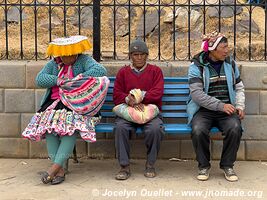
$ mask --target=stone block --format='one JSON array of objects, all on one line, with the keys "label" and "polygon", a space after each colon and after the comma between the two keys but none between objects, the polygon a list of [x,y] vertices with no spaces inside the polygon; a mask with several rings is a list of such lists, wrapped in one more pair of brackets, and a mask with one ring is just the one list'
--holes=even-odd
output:
[{"label": "stone block", "polygon": [[267,113],[267,102],[266,104],[267,100],[267,91],[261,91],[260,94],[260,113],[264,115],[266,115]]},{"label": "stone block", "polygon": [[265,89],[267,88],[267,84],[265,83],[266,73],[266,63],[258,63],[252,62],[254,63],[246,63],[242,65],[242,73],[241,71],[243,81],[246,88],[247,89]]},{"label": "stone block", "polygon": [[0,128],[1,126],[0,133],[0,137],[9,137],[16,138],[21,137],[20,120],[20,114],[13,114],[5,113],[1,113],[0,116]]},{"label": "stone block", "polygon": [[0,138],[0,157],[9,158],[28,158],[29,154],[28,155],[29,147],[29,143],[27,139],[19,138]]},{"label": "stone block", "polygon": [[93,143],[88,143],[88,155],[93,158],[99,158],[97,159],[108,158],[115,158],[115,145],[114,140],[98,140],[97,142]]},{"label": "stone block", "polygon": [[35,62],[37,61],[32,61],[28,63],[27,62],[26,69],[26,88],[35,88],[39,87],[35,84],[35,79],[38,73],[43,67],[47,62],[48,61],[41,61]]},{"label": "stone block", "polygon": [[181,62],[173,61],[168,63],[170,64],[168,65],[171,65],[171,76],[174,77],[187,76],[188,72],[188,68],[190,64],[190,62]]},{"label": "stone block", "polygon": [[162,159],[179,158],[180,156],[180,141],[178,140],[163,140],[161,143],[161,145],[159,153],[158,158]]},{"label": "stone block", "polygon": [[181,143],[181,158],[186,159],[195,159],[195,154],[192,142],[191,140],[182,140]]},{"label": "stone block", "polygon": [[163,76],[166,77],[172,76],[171,75],[171,65],[167,62],[155,62],[152,61],[148,63],[153,64],[161,68],[162,72],[163,72]]},{"label": "stone block", "polygon": [[26,62],[14,61],[8,62],[10,61],[0,62],[0,88],[24,88],[25,86],[25,68]]},{"label": "stone block", "polygon": [[48,158],[48,156],[46,144],[46,140],[44,140],[37,142],[33,141],[29,141],[30,154],[30,158]]},{"label": "stone block", "polygon": [[46,91],[46,89],[38,89],[36,90],[35,91],[35,111],[39,110],[40,109],[40,105],[43,97]]},{"label": "stone block", "polygon": [[[212,143],[212,159],[216,160],[220,160],[221,159],[221,155],[223,146],[223,141],[221,140],[213,140]],[[245,142],[243,141],[241,141],[238,152],[237,153],[237,160],[245,160]]]},{"label": "stone block", "polygon": [[246,160],[263,160],[267,161],[267,141],[246,141]]},{"label": "stone block", "polygon": [[121,68],[126,65],[130,64],[129,60],[128,62],[126,61],[122,61],[124,62],[101,62],[101,63],[107,70],[107,75],[110,76],[116,76],[116,75],[120,68]]},{"label": "stone block", "polygon": [[0,112],[3,112],[4,106],[4,90],[2,89],[0,89]]},{"label": "stone block", "polygon": [[248,114],[259,114],[260,110],[260,95],[259,91],[252,91],[250,90],[245,92],[245,96],[246,100],[245,99],[246,104],[245,113]]},{"label": "stone block", "polygon": [[87,142],[81,139],[78,139],[76,142],[76,149],[77,157],[81,157],[89,155],[87,153]]},{"label": "stone block", "polygon": [[32,117],[35,113],[22,113],[21,116],[21,124],[20,122],[21,126],[21,132],[24,130],[30,121]]},{"label": "stone block", "polygon": [[243,121],[242,123],[244,128],[242,139],[248,139],[263,140],[267,140],[266,127],[267,116],[263,115],[247,115]]},{"label": "stone block", "polygon": [[34,89],[6,89],[5,92],[5,112],[34,112],[35,110]]}]

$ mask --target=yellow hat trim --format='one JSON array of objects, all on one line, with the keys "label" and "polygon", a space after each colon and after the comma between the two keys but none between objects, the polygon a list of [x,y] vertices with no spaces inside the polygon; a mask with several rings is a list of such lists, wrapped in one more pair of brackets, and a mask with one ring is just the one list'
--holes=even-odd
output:
[{"label": "yellow hat trim", "polygon": [[83,40],[79,42],[74,44],[60,45],[52,44],[50,43],[47,50],[47,55],[50,56],[56,57],[63,56],[67,56],[76,55],[84,52],[91,49],[92,47],[91,42],[90,44],[88,40]]}]

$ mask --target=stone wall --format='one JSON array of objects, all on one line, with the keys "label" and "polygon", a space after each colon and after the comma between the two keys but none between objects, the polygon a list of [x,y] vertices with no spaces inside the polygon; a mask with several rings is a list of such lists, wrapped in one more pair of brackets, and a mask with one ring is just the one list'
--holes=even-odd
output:
[{"label": "stone wall", "polygon": [[[46,158],[47,156],[45,141],[39,142],[29,142],[28,140],[21,138],[21,133],[29,121],[31,117],[38,108],[41,98],[44,93],[44,89],[37,88],[34,81],[37,73],[46,62],[42,61],[0,61],[0,157],[19,158]],[[267,76],[267,64],[263,62],[259,63],[255,62],[239,62],[242,78],[246,87],[246,116],[243,122],[245,131],[243,135],[238,154],[238,160],[267,160]],[[166,135],[163,141],[159,157],[163,159],[173,158],[172,157],[184,159],[194,159],[195,157],[189,135]],[[96,143],[90,144],[80,140],[77,141],[77,148],[78,156],[87,156],[97,158],[115,158],[114,138],[114,134],[98,133]],[[156,62],[162,69],[165,76],[185,76],[189,62],[171,62]],[[132,135],[131,146],[131,158],[145,158],[145,147],[141,136]],[[219,159],[222,147],[222,137],[219,135],[212,135],[213,139],[211,145],[213,159]],[[125,64],[125,62],[102,62],[107,67],[109,76],[115,76],[119,68]]]}]

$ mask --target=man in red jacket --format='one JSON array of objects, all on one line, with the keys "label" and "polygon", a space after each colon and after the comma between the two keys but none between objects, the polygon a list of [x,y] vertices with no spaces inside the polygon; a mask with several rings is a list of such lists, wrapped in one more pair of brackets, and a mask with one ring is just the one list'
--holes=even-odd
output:
[{"label": "man in red jacket", "polygon": [[[147,63],[148,53],[148,49],[146,43],[141,40],[137,39],[130,44],[130,57],[132,62],[131,65],[122,67],[117,74],[114,86],[113,98],[115,105],[125,103],[135,108],[136,110],[143,111],[145,104],[154,104],[161,110],[164,85],[163,73],[159,67]],[[144,176],[151,178],[156,176],[154,165],[160,148],[160,144],[164,132],[163,123],[160,115],[145,124],[142,125],[131,122],[119,117],[116,118],[114,131],[115,135],[116,150],[118,154],[118,160],[121,167],[115,178],[118,180],[127,180],[130,176],[129,156],[130,152],[129,136],[131,132],[136,130],[136,128],[141,126],[143,129],[145,144],[147,148],[147,160],[146,162]],[[136,104],[134,97],[129,93],[133,89],[140,89],[144,95],[141,103]]]}]

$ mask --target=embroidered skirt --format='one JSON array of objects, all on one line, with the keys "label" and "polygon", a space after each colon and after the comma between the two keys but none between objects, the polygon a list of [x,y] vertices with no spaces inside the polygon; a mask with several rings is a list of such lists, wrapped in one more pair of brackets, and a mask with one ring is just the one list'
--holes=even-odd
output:
[{"label": "embroidered skirt", "polygon": [[101,116],[94,116],[92,117],[78,114],[68,108],[59,100],[53,100],[49,99],[42,107],[32,118],[30,122],[25,129],[22,134],[23,137],[33,141],[39,141],[45,138],[45,133],[53,134],[61,136],[72,135],[76,131],[78,131],[82,139],[88,142],[96,142],[95,129],[95,125],[100,122]]}]

